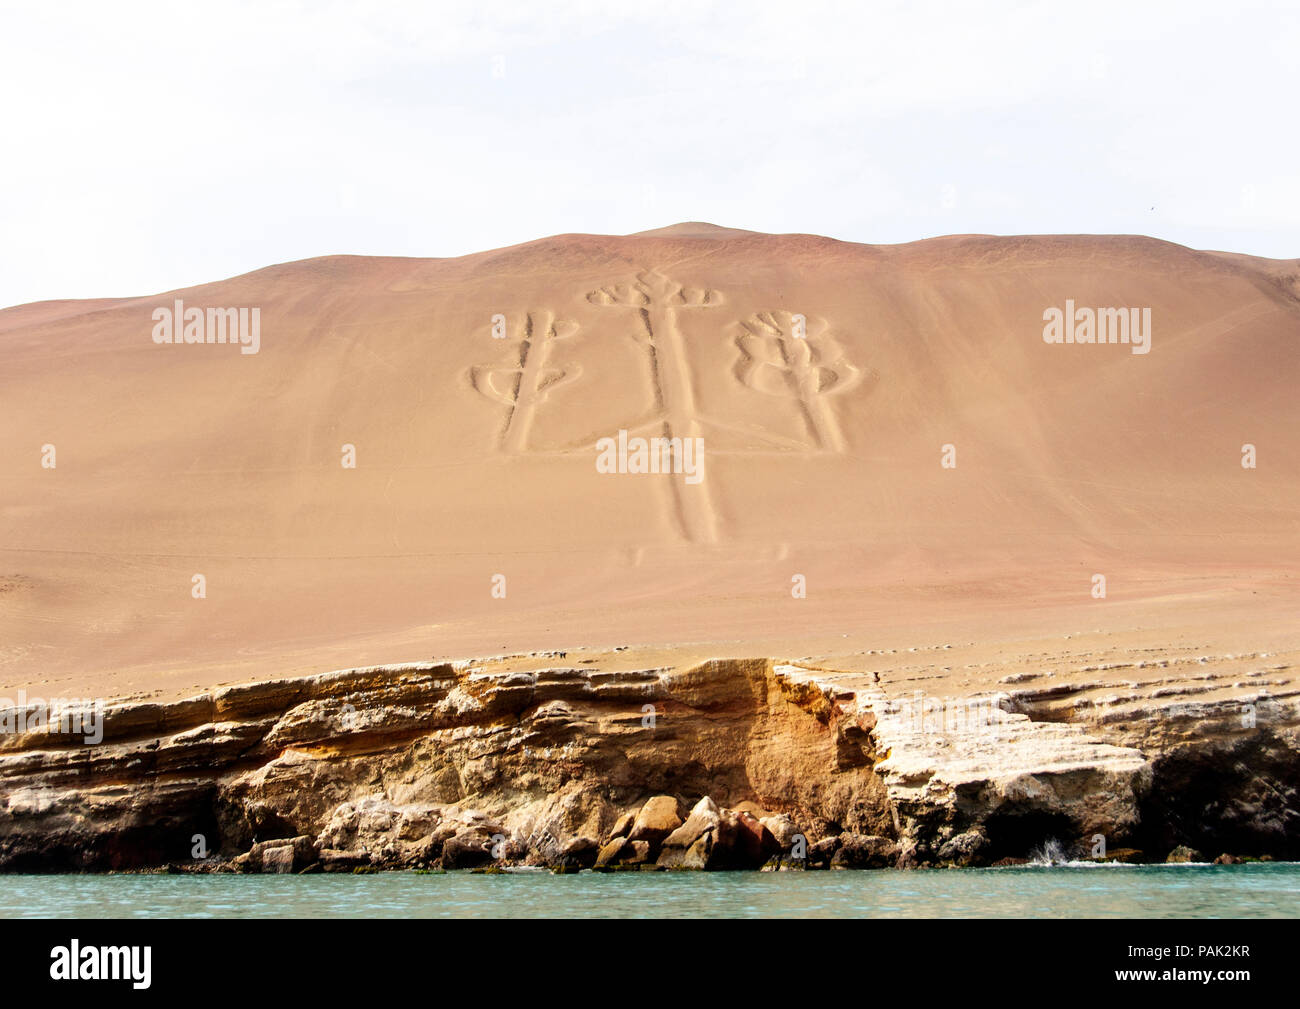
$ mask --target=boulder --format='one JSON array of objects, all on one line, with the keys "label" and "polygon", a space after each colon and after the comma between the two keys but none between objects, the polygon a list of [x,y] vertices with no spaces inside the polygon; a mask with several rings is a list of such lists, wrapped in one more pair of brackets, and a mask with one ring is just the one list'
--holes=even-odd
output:
[{"label": "boulder", "polygon": [[701,871],[708,868],[713,846],[713,831],[705,831],[691,846],[685,853],[678,867],[685,870],[692,870]]},{"label": "boulder", "polygon": [[1166,858],[1166,863],[1182,863],[1203,862],[1205,859],[1200,852],[1188,846],[1181,845],[1176,847],[1170,852]]},{"label": "boulder", "polygon": [[674,796],[660,795],[648,800],[637,815],[629,835],[630,841],[646,841],[656,851],[667,836],[682,825],[679,802]]},{"label": "boulder", "polygon": [[922,853],[917,843],[912,840],[905,840],[899,843],[899,853],[895,865],[899,870],[918,869],[922,862]]},{"label": "boulder", "polygon": [[719,811],[718,822],[713,831],[712,850],[709,867],[715,869],[728,868],[733,853],[737,846],[740,827],[739,817],[733,810],[725,809]]},{"label": "boulder", "polygon": [[632,812],[627,812],[620,816],[616,822],[610,835],[608,840],[613,840],[619,838],[626,838],[631,832],[636,819],[636,814]]},{"label": "boulder", "polygon": [[619,864],[628,865],[644,865],[651,862],[651,846],[648,841],[630,840],[627,844],[619,859]]},{"label": "boulder", "polygon": [[444,842],[442,852],[442,866],[446,869],[461,869],[478,867],[492,861],[493,835],[484,827],[475,826],[463,829]]},{"label": "boulder", "polygon": [[735,848],[732,859],[732,868],[758,869],[773,856],[781,852],[781,846],[769,829],[755,816],[748,812],[737,812],[738,825]]},{"label": "boulder", "polygon": [[262,852],[261,864],[263,873],[291,873],[294,868],[294,854],[292,845],[283,845],[277,847],[269,848]]},{"label": "boulder", "polygon": [[710,797],[705,796],[693,808],[686,821],[664,839],[657,864],[667,868],[675,868],[680,867],[687,852],[703,834],[715,828],[719,818],[719,809]]},{"label": "boulder", "polygon": [[792,820],[786,814],[777,814],[761,818],[760,822],[773,836],[780,845],[782,852],[788,852],[791,848],[795,838],[800,832]]},{"label": "boulder", "polygon": [[426,844],[431,844],[439,848],[463,829],[465,825],[449,819],[441,822],[431,833],[426,840]]},{"label": "boulder", "polygon": [[295,863],[302,866],[313,864],[318,859],[319,849],[312,837],[303,835],[293,838],[293,842]]},{"label": "boulder", "polygon": [[370,857],[367,852],[359,850],[343,850],[323,848],[319,853],[319,859],[323,872],[351,872],[356,868],[369,865]]},{"label": "boulder", "polygon": [[810,868],[819,868],[824,869],[829,867],[841,843],[840,836],[828,836],[809,846],[807,854],[807,861]]},{"label": "boulder", "polygon": [[298,836],[291,838],[281,838],[255,843],[247,854],[236,859],[236,864],[242,871],[287,873],[303,869],[317,861],[317,848],[312,838],[307,836]]},{"label": "boulder", "polygon": [[1219,865],[1233,865],[1241,863],[1241,859],[1234,855],[1226,853],[1218,855],[1214,860],[1214,864]]},{"label": "boulder", "polygon": [[601,847],[594,862],[594,868],[603,868],[617,863],[625,848],[629,848],[631,842],[625,837],[616,837]]},{"label": "boulder", "polygon": [[561,850],[559,858],[559,865],[566,868],[591,868],[595,863],[601,849],[600,845],[595,839],[588,836],[577,836],[568,841]]},{"label": "boulder", "polygon": [[666,839],[658,864],[665,868],[700,868],[712,870],[743,869],[758,870],[773,856],[780,852],[780,845],[768,829],[752,814],[725,809],[715,813],[701,802],[692,813],[696,828],[704,824],[705,829],[673,832],[671,847]]},{"label": "boulder", "polygon": [[947,841],[939,848],[938,857],[941,862],[948,862],[960,866],[982,865],[987,861],[986,854],[989,847],[989,840],[982,831],[972,830],[958,834]]},{"label": "boulder", "polygon": [[875,835],[844,834],[839,837],[840,844],[831,860],[831,869],[877,869],[890,868],[896,863],[899,853],[899,846],[889,839]]},{"label": "boulder", "polygon": [[419,841],[403,845],[400,854],[400,862],[403,867],[412,868],[426,868],[435,864],[439,863],[446,838],[436,838],[431,834]]}]

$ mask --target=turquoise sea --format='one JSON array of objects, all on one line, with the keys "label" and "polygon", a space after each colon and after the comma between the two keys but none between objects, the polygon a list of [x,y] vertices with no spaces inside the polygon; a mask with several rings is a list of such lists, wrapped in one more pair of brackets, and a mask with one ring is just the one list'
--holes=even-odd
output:
[{"label": "turquoise sea", "polygon": [[250,876],[232,875],[10,875],[0,880],[4,917],[47,918],[469,918],[600,917],[623,918],[899,917],[1148,918],[1280,918],[1300,916],[1300,863],[1254,863],[1234,866],[1188,865],[1124,866],[1119,865],[1033,866],[994,869],[895,871],[828,871],[773,873],[631,873],[555,875],[545,871],[421,874],[408,872],[361,875]]}]

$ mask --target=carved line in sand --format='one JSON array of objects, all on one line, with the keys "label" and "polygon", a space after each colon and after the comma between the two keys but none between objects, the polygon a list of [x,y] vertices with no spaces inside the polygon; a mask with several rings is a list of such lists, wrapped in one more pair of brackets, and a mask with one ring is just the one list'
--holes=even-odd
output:
[{"label": "carved line in sand", "polygon": [[825,399],[827,395],[842,392],[856,384],[862,373],[844,357],[842,348],[826,334],[827,326],[824,320],[803,320],[807,335],[796,336],[796,321],[793,313],[769,311],[758,313],[741,323],[742,331],[736,340],[742,356],[734,373],[741,383],[761,393],[797,400],[814,446],[821,451],[842,453],[844,446],[838,424]]},{"label": "carved line in sand", "polygon": [[[735,342],[740,353],[732,373],[740,384],[763,395],[794,401],[807,429],[807,440],[796,440],[765,430],[732,424],[700,413],[696,406],[689,359],[676,314],[681,310],[711,308],[726,303],[720,291],[687,287],[654,270],[641,270],[630,282],[603,286],[586,294],[589,304],[634,312],[639,326],[630,335],[646,349],[654,400],[652,413],[629,428],[629,435],[653,435],[681,439],[702,437],[705,428],[739,434],[768,446],[767,450],[711,450],[708,454],[831,454],[845,451],[838,423],[825,397],[849,389],[862,375],[829,335],[824,319],[805,320],[785,311],[760,312],[741,322]],[[579,376],[580,365],[548,366],[552,344],[576,332],[577,324],[556,321],[551,311],[529,312],[518,361],[502,366],[478,365],[468,370],[471,387],[509,409],[499,445],[507,453],[570,455],[594,452],[598,436],[558,450],[534,450],[527,442],[534,415],[550,390]],[[677,522],[688,541],[709,542],[716,539],[718,514],[706,481],[695,484],[669,480]]]},{"label": "carved line in sand", "polygon": [[[676,316],[678,310],[692,308],[712,308],[724,302],[720,293],[712,290],[688,288],[655,271],[642,271],[633,284],[607,286],[587,294],[587,300],[594,305],[635,310],[644,329],[644,336],[633,337],[647,346],[659,417],[653,422],[661,425],[663,438],[701,438],[701,420],[696,410],[688,360]],[[707,479],[693,485],[677,480],[670,481],[678,520],[686,539],[710,543],[716,539],[718,517]]]},{"label": "carved line in sand", "polygon": [[527,441],[537,408],[545,399],[549,391],[575,379],[581,374],[581,364],[575,364],[549,369],[548,360],[552,345],[557,341],[573,335],[578,328],[575,323],[555,320],[553,312],[539,311],[526,314],[524,339],[520,343],[517,361],[505,366],[475,365],[469,371],[469,380],[474,389],[507,407],[508,412],[500,438],[500,448],[512,454],[527,451]]}]

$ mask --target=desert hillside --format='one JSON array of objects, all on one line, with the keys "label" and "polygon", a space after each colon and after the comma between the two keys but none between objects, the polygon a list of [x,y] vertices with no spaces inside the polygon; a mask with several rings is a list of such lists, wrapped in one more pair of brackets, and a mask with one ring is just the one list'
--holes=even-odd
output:
[{"label": "desert hillside", "polygon": [[[1034,641],[1083,633],[1235,650],[1293,646],[1300,542],[1300,263],[1198,251],[1140,236],[947,237],[893,247],[684,224],[630,236],[564,235],[451,260],[327,256],[149,297],[29,304],[0,312],[0,687],[52,694],[184,693],[200,686],[361,664],[551,648],[685,645],[713,654],[853,654],[954,644],[1035,652]],[[1076,306],[1150,309],[1149,346],[1044,342],[1045,310]],[[258,346],[155,342],[155,309],[259,308]],[[699,475],[598,471],[601,439],[702,438]]]}]

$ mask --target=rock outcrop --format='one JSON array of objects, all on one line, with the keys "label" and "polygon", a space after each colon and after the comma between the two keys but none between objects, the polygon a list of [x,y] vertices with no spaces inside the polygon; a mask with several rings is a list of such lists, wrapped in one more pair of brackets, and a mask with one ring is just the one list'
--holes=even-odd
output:
[{"label": "rock outcrop", "polygon": [[[816,667],[752,659],[714,660],[681,668],[581,668],[535,655],[476,661],[373,667],[226,688],[177,702],[123,701],[107,707],[100,744],[41,731],[0,736],[0,867],[9,871],[148,868],[166,865],[254,872],[367,871],[379,868],[464,868],[528,864],[566,869],[882,868],[1020,860],[1049,838],[1163,852],[1178,846],[1282,857],[1297,855],[1296,718],[1280,719],[1252,734],[1223,732],[1155,747],[1132,728],[1034,719],[1031,697],[1001,696],[966,725],[928,726],[877,684]],[[1245,791],[1213,790],[1199,761],[1240,754],[1227,778]],[[1179,780],[1200,802],[1193,816],[1158,788]],[[1224,823],[1236,831],[1225,841],[1213,837]]]}]

